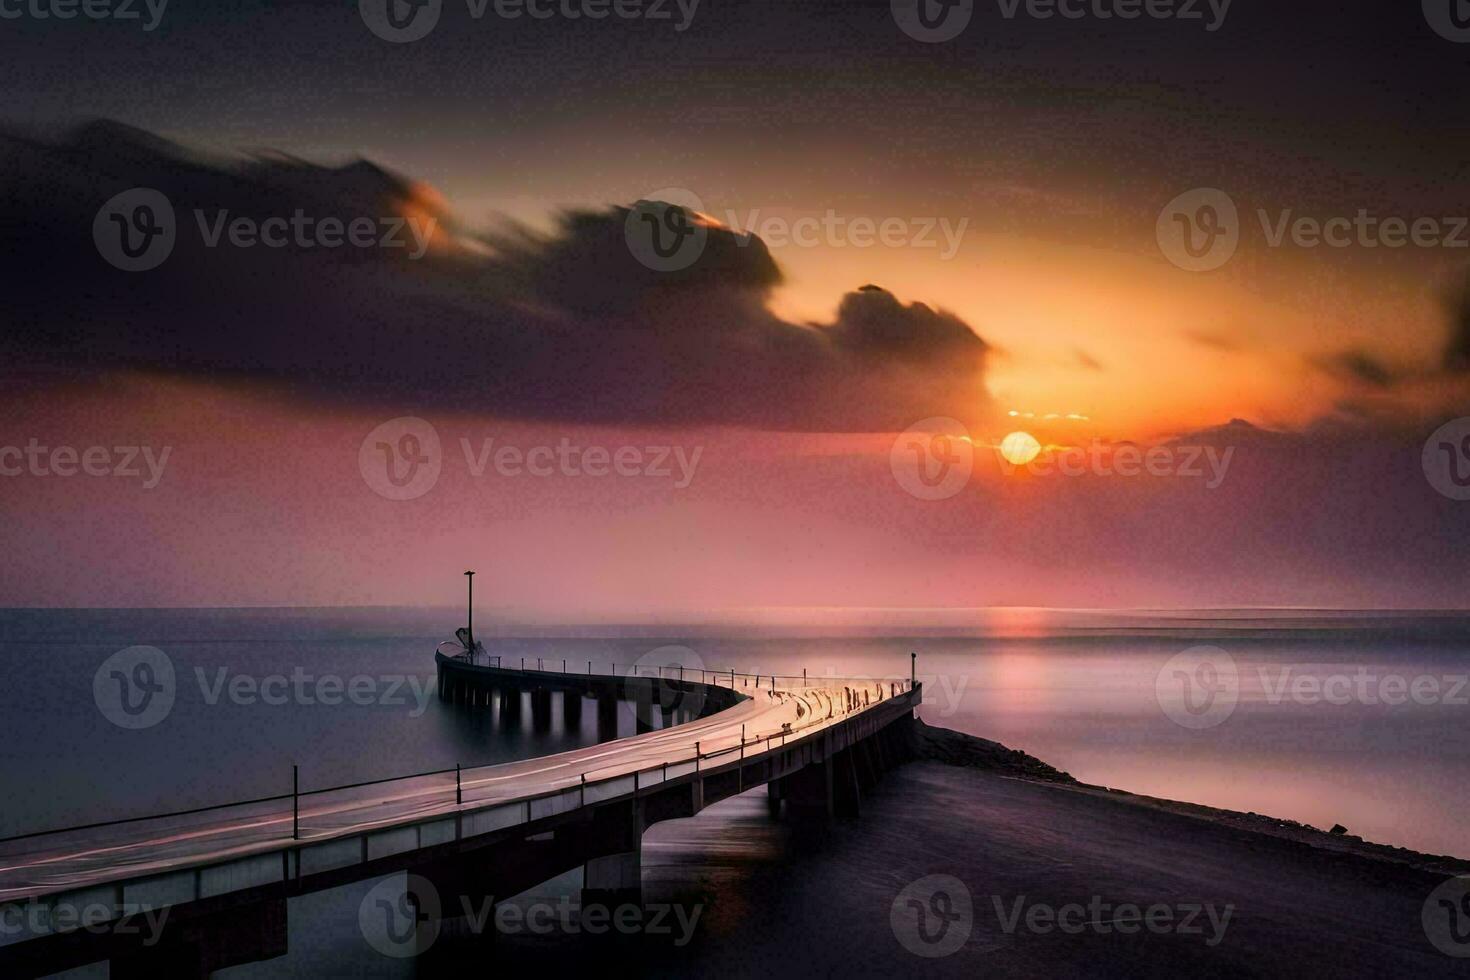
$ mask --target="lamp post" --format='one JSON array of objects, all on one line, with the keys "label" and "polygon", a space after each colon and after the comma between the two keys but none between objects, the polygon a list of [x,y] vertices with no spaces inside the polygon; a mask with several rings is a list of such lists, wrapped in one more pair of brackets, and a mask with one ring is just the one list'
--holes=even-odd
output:
[{"label": "lamp post", "polygon": [[469,652],[473,657],[474,650],[473,627],[473,577],[475,572],[471,570],[464,573],[467,578],[468,593],[467,610],[467,635]]}]

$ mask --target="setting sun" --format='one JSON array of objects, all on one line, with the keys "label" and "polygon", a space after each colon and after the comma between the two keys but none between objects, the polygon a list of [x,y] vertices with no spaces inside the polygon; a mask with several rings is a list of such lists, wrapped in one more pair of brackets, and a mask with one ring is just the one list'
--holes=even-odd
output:
[{"label": "setting sun", "polygon": [[1016,465],[1024,465],[1034,460],[1039,453],[1041,448],[1040,444],[1035,437],[1024,431],[1016,431],[1005,436],[1000,445],[1000,453],[1007,462]]}]

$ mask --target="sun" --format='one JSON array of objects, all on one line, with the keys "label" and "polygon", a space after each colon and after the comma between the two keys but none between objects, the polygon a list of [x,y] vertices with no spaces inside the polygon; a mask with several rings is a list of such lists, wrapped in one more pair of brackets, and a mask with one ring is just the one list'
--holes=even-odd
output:
[{"label": "sun", "polygon": [[1016,431],[1005,436],[1000,445],[1000,453],[1007,462],[1016,465],[1024,465],[1030,463],[1039,454],[1041,447],[1037,439],[1029,433],[1022,431]]}]

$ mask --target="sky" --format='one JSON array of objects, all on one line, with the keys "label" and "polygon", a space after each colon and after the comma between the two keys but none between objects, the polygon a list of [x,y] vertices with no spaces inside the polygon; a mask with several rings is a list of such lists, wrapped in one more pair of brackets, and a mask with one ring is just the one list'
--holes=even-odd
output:
[{"label": "sky", "polygon": [[[1470,567],[1457,468],[1470,393],[1470,340],[1460,298],[1470,251],[1461,186],[1468,142],[1458,103],[1470,51],[1432,3],[1357,10],[1330,3],[1162,5],[1181,16],[1124,18],[1112,0],[1061,5],[1078,16],[1037,17],[1047,4],[975,3],[957,35],[930,43],[911,35],[897,2],[663,4],[667,17],[583,17],[507,18],[447,0],[427,36],[398,44],[374,33],[375,1],[138,6],[142,20],[39,17],[33,4],[0,4],[0,154],[9,309],[0,380],[0,542],[14,558],[0,571],[0,603],[18,605],[220,605],[455,602],[462,567],[480,567],[486,603],[513,615],[562,619],[702,616],[724,608],[1054,606],[1460,606]],[[158,192],[176,217],[175,244],[157,267],[129,272],[99,243],[138,216],[138,188]],[[243,244],[226,229],[296,214],[373,221],[372,245]],[[674,214],[699,227],[697,258],[662,269],[632,238]],[[110,451],[75,476],[38,447]],[[1016,431],[1034,439],[1040,464],[1019,466],[999,450]],[[1229,228],[1200,258],[1181,245],[1212,220]],[[390,462],[419,485],[384,483]]]}]

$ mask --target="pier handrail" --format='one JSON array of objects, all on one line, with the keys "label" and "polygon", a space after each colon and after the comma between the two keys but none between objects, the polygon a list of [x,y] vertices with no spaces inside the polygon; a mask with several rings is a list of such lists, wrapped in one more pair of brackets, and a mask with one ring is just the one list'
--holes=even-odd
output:
[{"label": "pier handrail", "polygon": [[[590,768],[575,776],[566,776],[566,783],[540,793],[516,796],[517,802],[557,796],[576,786],[598,786],[614,780],[655,772],[666,772],[669,767],[695,762],[696,772],[703,761],[743,752],[747,747],[765,742],[767,752],[772,741],[779,737],[781,743],[832,720],[847,720],[867,709],[913,689],[910,679],[839,678],[823,675],[808,680],[808,676],[742,672],[731,669],[689,668],[701,670],[701,684],[720,686],[719,681],[746,678],[745,687],[753,689],[749,681],[761,679],[803,680],[807,686],[826,689],[877,690],[877,698],[868,703],[840,710],[844,718],[813,716],[806,724],[779,728],[769,733],[737,736],[737,744],[705,751],[696,743],[696,752],[687,758],[627,768],[627,763]],[[152,813],[0,837],[2,844],[111,827],[166,820],[352,790],[364,787],[446,775],[456,773],[456,791],[464,777],[474,778],[502,767],[514,766],[524,759],[467,768],[456,766],[233,801],[159,813]],[[662,675],[667,666],[658,667],[658,674],[636,674],[637,664],[625,665],[636,670],[630,674],[618,674],[614,662],[608,674],[593,673],[589,676],[609,678],[646,677],[672,681],[680,678]],[[557,674],[572,680],[583,678],[589,674],[528,668],[501,667],[497,669],[522,673]],[[455,811],[469,811],[507,803],[503,800],[458,801],[458,793]],[[477,666],[468,651],[450,658]],[[303,842],[332,836],[327,834],[296,838]],[[593,777],[593,773],[619,770],[611,775]],[[714,736],[716,742],[725,742],[731,736]],[[486,656],[486,660],[503,661],[503,656]]]}]

